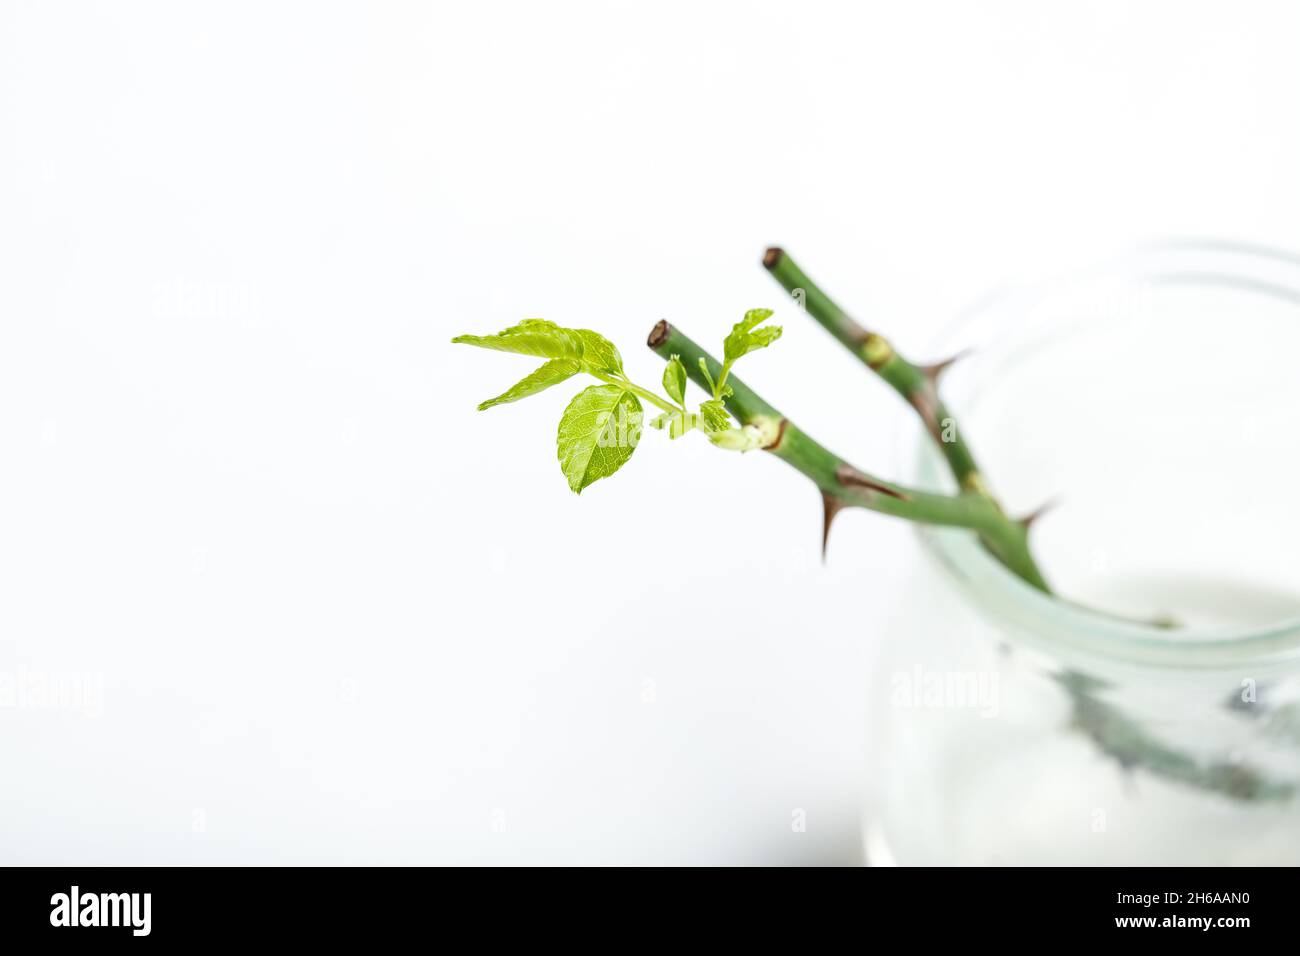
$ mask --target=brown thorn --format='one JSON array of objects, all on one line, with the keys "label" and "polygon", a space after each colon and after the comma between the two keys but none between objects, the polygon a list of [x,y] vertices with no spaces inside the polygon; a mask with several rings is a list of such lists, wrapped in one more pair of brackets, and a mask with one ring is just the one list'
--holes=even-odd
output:
[{"label": "brown thorn", "polygon": [[1020,524],[1027,530],[1045,513],[1059,506],[1060,502],[1056,497],[1045,502],[1029,514],[1019,520]]},{"label": "brown thorn", "polygon": [[931,383],[932,385],[937,386],[941,375],[952,365],[969,354],[969,350],[963,350],[944,360],[932,364],[920,366],[920,370]]},{"label": "brown thorn", "polygon": [[823,491],[822,494],[824,510],[824,519],[822,543],[822,559],[824,564],[826,559],[828,539],[832,523],[837,514],[845,507],[845,503],[837,497]]},{"label": "brown thorn", "polygon": [[864,488],[901,500],[908,500],[906,495],[886,485],[846,464],[841,464],[836,471],[836,479],[841,485]]}]

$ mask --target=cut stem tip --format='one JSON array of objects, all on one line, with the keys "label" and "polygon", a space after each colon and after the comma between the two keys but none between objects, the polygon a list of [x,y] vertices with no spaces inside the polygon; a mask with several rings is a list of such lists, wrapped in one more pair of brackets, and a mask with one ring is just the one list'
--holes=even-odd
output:
[{"label": "cut stem tip", "polygon": [[671,327],[666,320],[660,320],[653,328],[647,340],[647,344],[651,349],[655,349],[664,344],[667,340],[671,331]]}]

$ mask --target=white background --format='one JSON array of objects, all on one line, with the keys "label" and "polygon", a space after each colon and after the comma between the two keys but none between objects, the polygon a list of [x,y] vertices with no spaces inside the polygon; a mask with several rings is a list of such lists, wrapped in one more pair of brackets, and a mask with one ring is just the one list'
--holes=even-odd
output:
[{"label": "white background", "polygon": [[[662,364],[640,344],[661,316],[713,344],[746,308],[783,302],[757,262],[765,244],[784,243],[844,302],[920,355],[944,320],[1000,282],[1074,266],[1153,236],[1211,236],[1295,247],[1300,211],[1300,12],[1283,3],[220,4],[3,4],[0,28],[0,674],[15,680],[103,679],[94,706],[51,708],[11,697],[0,711],[0,863],[338,862],[666,862],[835,863],[856,861],[873,649],[903,612],[919,558],[908,528],[868,514],[847,515],[820,567],[817,495],[778,462],[650,436],[622,474],[572,496],[555,463],[554,426],[573,387],[479,414],[473,407],[529,370],[529,360],[449,346],[452,334],[495,331],[528,315],[598,329],[618,342],[635,379],[656,383]],[[785,339],[747,362],[745,378],[839,452],[889,475],[904,410],[805,318],[784,307]]]}]

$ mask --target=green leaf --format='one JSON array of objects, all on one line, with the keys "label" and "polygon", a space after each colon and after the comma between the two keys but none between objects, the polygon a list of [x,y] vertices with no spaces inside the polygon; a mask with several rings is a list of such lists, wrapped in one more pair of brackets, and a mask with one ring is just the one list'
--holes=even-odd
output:
[{"label": "green leaf", "polygon": [[742,356],[757,349],[767,347],[778,339],[782,333],[781,327],[771,326],[760,329],[756,327],[769,318],[774,313],[769,309],[755,309],[747,312],[742,320],[733,327],[732,331],[724,341],[724,361],[728,367]]},{"label": "green leaf", "polygon": [[484,348],[552,359],[561,358],[579,359],[582,355],[584,348],[583,340],[574,330],[564,329],[549,321],[540,319],[527,319],[495,335],[489,336],[462,335],[452,339],[454,344],[468,344]]},{"label": "green leaf", "polygon": [[585,371],[615,375],[622,375],[622,360],[617,348],[606,338],[591,330],[565,328],[543,319],[528,319],[494,336],[461,335],[453,339],[452,343],[473,345],[485,348],[549,358],[569,358],[579,360]]},{"label": "green leaf", "polygon": [[771,309],[760,308],[748,310],[742,320],[733,327],[733,331],[748,332],[752,330],[774,314]]},{"label": "green leaf", "polygon": [[704,426],[704,431],[708,434],[724,431],[732,427],[732,421],[722,401],[718,400],[708,400],[701,404],[700,411]]},{"label": "green leaf", "polygon": [[664,370],[662,383],[666,394],[674,401],[679,404],[683,404],[684,400],[686,381],[686,370],[678,355],[674,354],[670,358]]},{"label": "green leaf", "polygon": [[709,387],[709,390],[716,395],[717,389],[709,370],[708,363],[705,357],[701,356],[698,360],[698,365]]},{"label": "green leaf", "polygon": [[557,454],[570,488],[577,494],[595,481],[613,474],[630,458],[639,440],[642,416],[641,406],[635,395],[618,385],[598,385],[589,387],[576,395],[565,410],[557,431]]},{"label": "green leaf", "polygon": [[578,337],[582,345],[581,360],[585,369],[590,372],[602,372],[608,374],[621,375],[623,370],[621,355],[613,343],[594,331],[583,329],[567,330]]},{"label": "green leaf", "polygon": [[480,411],[498,405],[513,402],[538,393],[554,385],[564,381],[581,370],[581,364],[575,359],[554,359],[544,364],[499,396],[485,401],[477,405]]}]

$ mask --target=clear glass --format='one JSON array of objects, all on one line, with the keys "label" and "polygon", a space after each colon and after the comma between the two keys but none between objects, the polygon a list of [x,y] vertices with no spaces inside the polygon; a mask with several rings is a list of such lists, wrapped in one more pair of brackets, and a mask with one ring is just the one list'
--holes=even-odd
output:
[{"label": "clear glass", "polygon": [[[1033,544],[1060,598],[1040,594],[1004,570],[967,532],[922,529],[928,561],[877,671],[873,796],[866,820],[867,858],[873,864],[1293,865],[1300,863],[1300,532],[1300,374],[1300,257],[1225,243],[1170,243],[1147,247],[1092,271],[997,294],[963,315],[937,346],[936,356],[971,350],[944,378],[945,396],[972,442],[988,481],[1013,515],[1056,501],[1035,523]],[[914,485],[951,490],[941,458],[922,440],[911,441]]]}]

